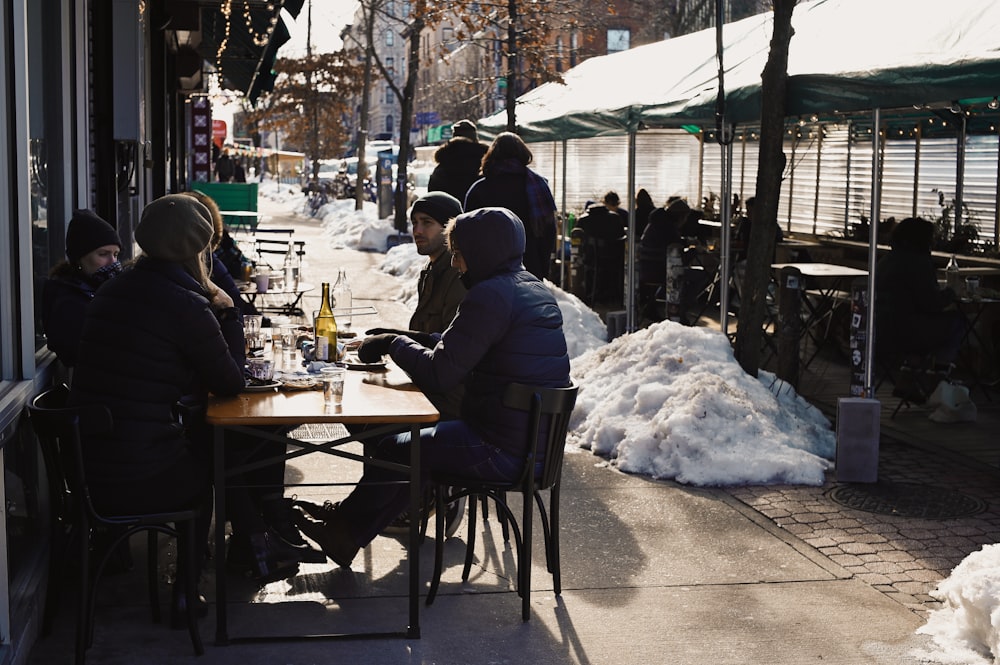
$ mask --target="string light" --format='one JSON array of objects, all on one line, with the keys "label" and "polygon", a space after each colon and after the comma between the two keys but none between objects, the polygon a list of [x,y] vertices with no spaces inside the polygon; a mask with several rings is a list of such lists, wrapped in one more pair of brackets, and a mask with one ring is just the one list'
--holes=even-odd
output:
[{"label": "string light", "polygon": [[279,0],[277,7],[273,2],[267,3],[266,9],[271,15],[268,26],[263,32],[257,33],[253,26],[253,21],[249,4],[249,0],[244,0],[243,7],[243,14],[248,33],[256,46],[265,46],[270,40],[278,20],[278,14],[284,4],[284,0]]},{"label": "string light", "polygon": [[993,110],[997,110],[1000,106],[1000,101],[996,95],[987,105],[989,109]]}]

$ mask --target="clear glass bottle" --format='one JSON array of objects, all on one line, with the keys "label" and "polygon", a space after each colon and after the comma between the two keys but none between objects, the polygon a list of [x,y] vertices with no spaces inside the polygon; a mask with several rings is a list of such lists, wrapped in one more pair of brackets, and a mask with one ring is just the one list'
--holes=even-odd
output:
[{"label": "clear glass bottle", "polygon": [[327,281],[322,283],[321,305],[314,322],[315,338],[315,359],[328,362],[336,361],[337,349],[337,324],[330,300],[330,285]]},{"label": "clear glass bottle", "polygon": [[961,292],[962,280],[959,267],[956,259],[956,255],[952,254],[946,268],[946,285],[951,288],[957,293]]},{"label": "clear glass bottle", "polygon": [[295,280],[295,265],[294,258],[295,254],[293,241],[289,241],[287,250],[284,259],[283,267],[285,291],[295,291],[297,287]]},{"label": "clear glass bottle", "polygon": [[[351,327],[352,317],[349,311],[353,305],[353,295],[344,268],[339,268],[338,276],[333,288],[333,299],[334,307],[341,310],[340,321],[345,331],[349,331]],[[345,309],[348,313],[344,313]]]}]

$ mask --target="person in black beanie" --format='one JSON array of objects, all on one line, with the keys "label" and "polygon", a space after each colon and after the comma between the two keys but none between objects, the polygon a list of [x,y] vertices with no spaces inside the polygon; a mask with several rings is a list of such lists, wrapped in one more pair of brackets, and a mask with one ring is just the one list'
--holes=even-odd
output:
[{"label": "person in black beanie", "polygon": [[75,366],[84,313],[99,286],[121,272],[122,267],[118,259],[121,249],[121,241],[114,227],[91,210],[75,210],[68,225],[65,244],[67,259],[55,265],[44,285],[42,297],[42,322],[48,347],[67,368]]},{"label": "person in black beanie", "polygon": [[[409,323],[409,330],[405,331],[376,327],[365,332],[368,335],[390,332],[407,335],[432,348],[451,323],[466,292],[459,272],[452,264],[452,255],[446,244],[444,230],[449,221],[463,212],[461,203],[448,193],[434,190],[417,199],[410,210],[414,241],[418,254],[428,257],[429,261],[418,277],[418,303]],[[444,394],[429,394],[428,396],[442,414],[442,419],[457,418],[463,392],[459,385],[456,389]]]},{"label": "person in black beanie", "polygon": [[452,126],[452,138],[435,151],[434,158],[436,165],[430,176],[428,183],[428,191],[443,191],[463,202],[467,192],[472,183],[479,179],[482,160],[487,151],[488,146],[480,142],[475,124],[468,120],[460,120]]}]

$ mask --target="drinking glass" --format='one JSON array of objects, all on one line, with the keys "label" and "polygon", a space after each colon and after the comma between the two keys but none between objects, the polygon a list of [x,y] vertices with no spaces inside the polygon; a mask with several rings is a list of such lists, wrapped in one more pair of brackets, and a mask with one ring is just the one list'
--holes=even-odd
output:
[{"label": "drinking glass", "polygon": [[345,368],[339,367],[326,367],[321,370],[321,377],[323,385],[324,403],[328,405],[340,405],[342,402],[346,372]]}]

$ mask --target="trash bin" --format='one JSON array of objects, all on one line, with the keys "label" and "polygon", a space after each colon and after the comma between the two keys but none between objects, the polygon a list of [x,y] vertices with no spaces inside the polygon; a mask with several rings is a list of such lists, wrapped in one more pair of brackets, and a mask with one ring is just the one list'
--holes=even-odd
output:
[{"label": "trash bin", "polygon": [[839,482],[873,483],[877,481],[880,426],[880,402],[875,399],[856,397],[838,398],[836,425],[836,448],[835,471],[836,477]]}]

